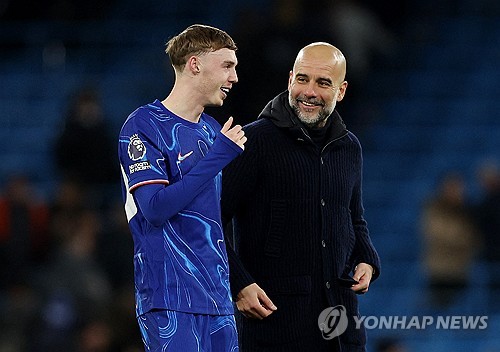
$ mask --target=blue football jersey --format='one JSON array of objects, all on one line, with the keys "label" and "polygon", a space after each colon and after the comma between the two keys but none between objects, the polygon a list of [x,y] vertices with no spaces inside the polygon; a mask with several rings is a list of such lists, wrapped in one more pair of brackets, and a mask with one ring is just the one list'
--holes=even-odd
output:
[{"label": "blue football jersey", "polygon": [[[130,115],[122,127],[119,138],[119,157],[122,173],[122,191],[127,218],[134,242],[134,257],[136,312],[138,316],[153,309],[168,309],[190,313],[219,315],[234,314],[229,285],[228,261],[221,223],[220,206],[221,172],[210,178],[188,205],[160,226],[154,226],[145,219],[133,196],[133,189],[149,183],[172,184],[183,179],[197,163],[207,155],[216,138],[227,138],[219,133],[221,126],[211,117],[203,113],[198,123],[192,123],[175,115],[164,107],[159,100],[139,108]],[[238,153],[238,145],[227,146],[232,160]]]}]

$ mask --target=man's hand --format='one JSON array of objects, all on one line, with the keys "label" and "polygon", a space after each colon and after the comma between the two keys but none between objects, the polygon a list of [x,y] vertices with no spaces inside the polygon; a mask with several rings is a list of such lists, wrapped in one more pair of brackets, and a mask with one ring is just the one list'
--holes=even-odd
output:
[{"label": "man's hand", "polygon": [[233,122],[233,117],[229,117],[229,118],[223,126],[221,130],[221,133],[231,140],[244,150],[244,144],[247,140],[247,137],[245,137],[245,133],[240,125],[236,125],[232,127],[231,126]]},{"label": "man's hand", "polygon": [[255,283],[248,285],[240,291],[237,296],[236,304],[238,309],[245,317],[250,318],[254,318],[262,320],[274,312],[277,308],[262,289]]},{"label": "man's hand", "polygon": [[374,269],[371,265],[364,263],[360,263],[356,266],[354,274],[352,278],[359,282],[358,284],[352,286],[351,289],[355,292],[359,294],[363,294],[367,292],[371,281]]}]

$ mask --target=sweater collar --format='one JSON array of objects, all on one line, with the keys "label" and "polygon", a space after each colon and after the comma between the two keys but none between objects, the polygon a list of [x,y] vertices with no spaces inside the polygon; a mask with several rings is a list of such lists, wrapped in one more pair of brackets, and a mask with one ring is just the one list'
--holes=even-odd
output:
[{"label": "sweater collar", "polygon": [[[289,130],[295,137],[303,137],[305,136],[310,139],[305,127],[300,121],[290,106],[288,99],[288,91],[284,91],[278,95],[268,103],[258,117],[258,119],[265,118],[269,119],[274,124],[278,127]],[[347,129],[342,119],[335,109],[329,117],[332,125],[329,132],[328,140],[333,140],[341,137],[347,133]]]}]

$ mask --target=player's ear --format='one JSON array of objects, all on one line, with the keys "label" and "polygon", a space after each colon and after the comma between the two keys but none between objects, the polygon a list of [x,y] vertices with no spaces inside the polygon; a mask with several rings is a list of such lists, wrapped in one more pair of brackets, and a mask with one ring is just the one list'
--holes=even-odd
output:
[{"label": "player's ear", "polygon": [[193,75],[199,74],[200,72],[200,66],[199,59],[198,57],[193,55],[187,60],[186,67]]}]

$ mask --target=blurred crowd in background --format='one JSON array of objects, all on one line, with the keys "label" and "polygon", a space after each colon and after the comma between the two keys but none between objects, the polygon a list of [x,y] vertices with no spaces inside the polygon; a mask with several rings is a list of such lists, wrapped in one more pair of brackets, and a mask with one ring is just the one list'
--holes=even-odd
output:
[{"label": "blurred crowd in background", "polygon": [[84,88],[71,101],[64,119],[64,126],[55,138],[53,158],[58,182],[50,198],[42,197],[35,182],[27,175],[14,173],[7,178],[0,197],[0,327],[0,350],[4,352],[25,351],[139,351],[143,350],[135,318],[133,294],[133,269],[132,265],[133,245],[118,190],[119,170],[115,156],[115,139],[106,124],[102,103],[96,91]]},{"label": "blurred crowd in background", "polygon": [[[124,213],[119,186],[120,172],[116,155],[118,128],[127,116],[123,111],[113,114],[115,103],[104,97],[98,84],[90,84],[84,78],[64,94],[55,126],[51,126],[46,158],[51,172],[41,178],[23,169],[8,168],[1,171],[0,199],[0,352],[47,351],[108,352],[135,352],[143,349],[134,315],[132,254],[133,245]],[[44,1],[19,0],[0,2],[0,47],[2,60],[13,61],[12,55],[25,50],[28,43],[11,41],[8,33],[14,27],[23,32],[22,23],[64,22],[82,26],[98,25],[112,18],[141,20],[147,32],[148,16],[163,9],[153,23],[164,22],[163,41],[154,45],[160,46],[179,29],[195,22],[220,26],[238,42],[239,82],[221,109],[208,112],[221,121],[232,114],[238,123],[244,124],[254,120],[269,99],[287,88],[285,83],[297,51],[306,44],[320,40],[329,41],[340,48],[347,57],[349,86],[346,98],[338,108],[350,128],[363,138],[381,114],[369,94],[390,94],[390,88],[372,81],[369,90],[367,82],[374,79],[378,70],[404,66],[400,61],[406,47],[403,39],[407,21],[414,16],[438,16],[440,12],[452,15],[469,1],[440,0],[435,2],[346,0],[326,1],[285,0],[238,2],[213,1],[183,4],[179,1],[89,1],[66,0]],[[435,184],[415,216],[421,243],[420,264],[425,274],[428,304],[438,311],[446,308],[461,291],[474,284],[469,272],[479,257],[498,274],[489,281],[492,292],[500,292],[500,171],[497,158],[485,155],[480,167],[465,165],[475,176],[472,191],[463,170],[449,169],[434,178]],[[133,84],[121,88],[132,92],[143,89],[136,106],[126,106],[128,114],[140,104],[163,98],[172,82],[169,62],[158,60],[160,83],[144,89]],[[43,58],[46,65],[58,66],[67,48],[82,50],[82,42],[50,42],[44,47]],[[376,351],[406,351],[402,341],[391,338],[382,338],[371,345]],[[470,2],[482,15],[499,9],[495,1]],[[169,17],[169,7],[186,16],[184,24]],[[421,32],[412,38],[433,37],[432,29],[416,26]],[[33,105],[29,119],[37,119],[37,107]],[[128,56],[128,47],[122,46],[121,55]],[[377,246],[382,246],[375,232],[373,236]],[[175,22],[177,27],[168,27],[169,21]],[[489,306],[493,312],[499,305],[493,304]],[[28,96],[24,104],[31,104]]]}]

